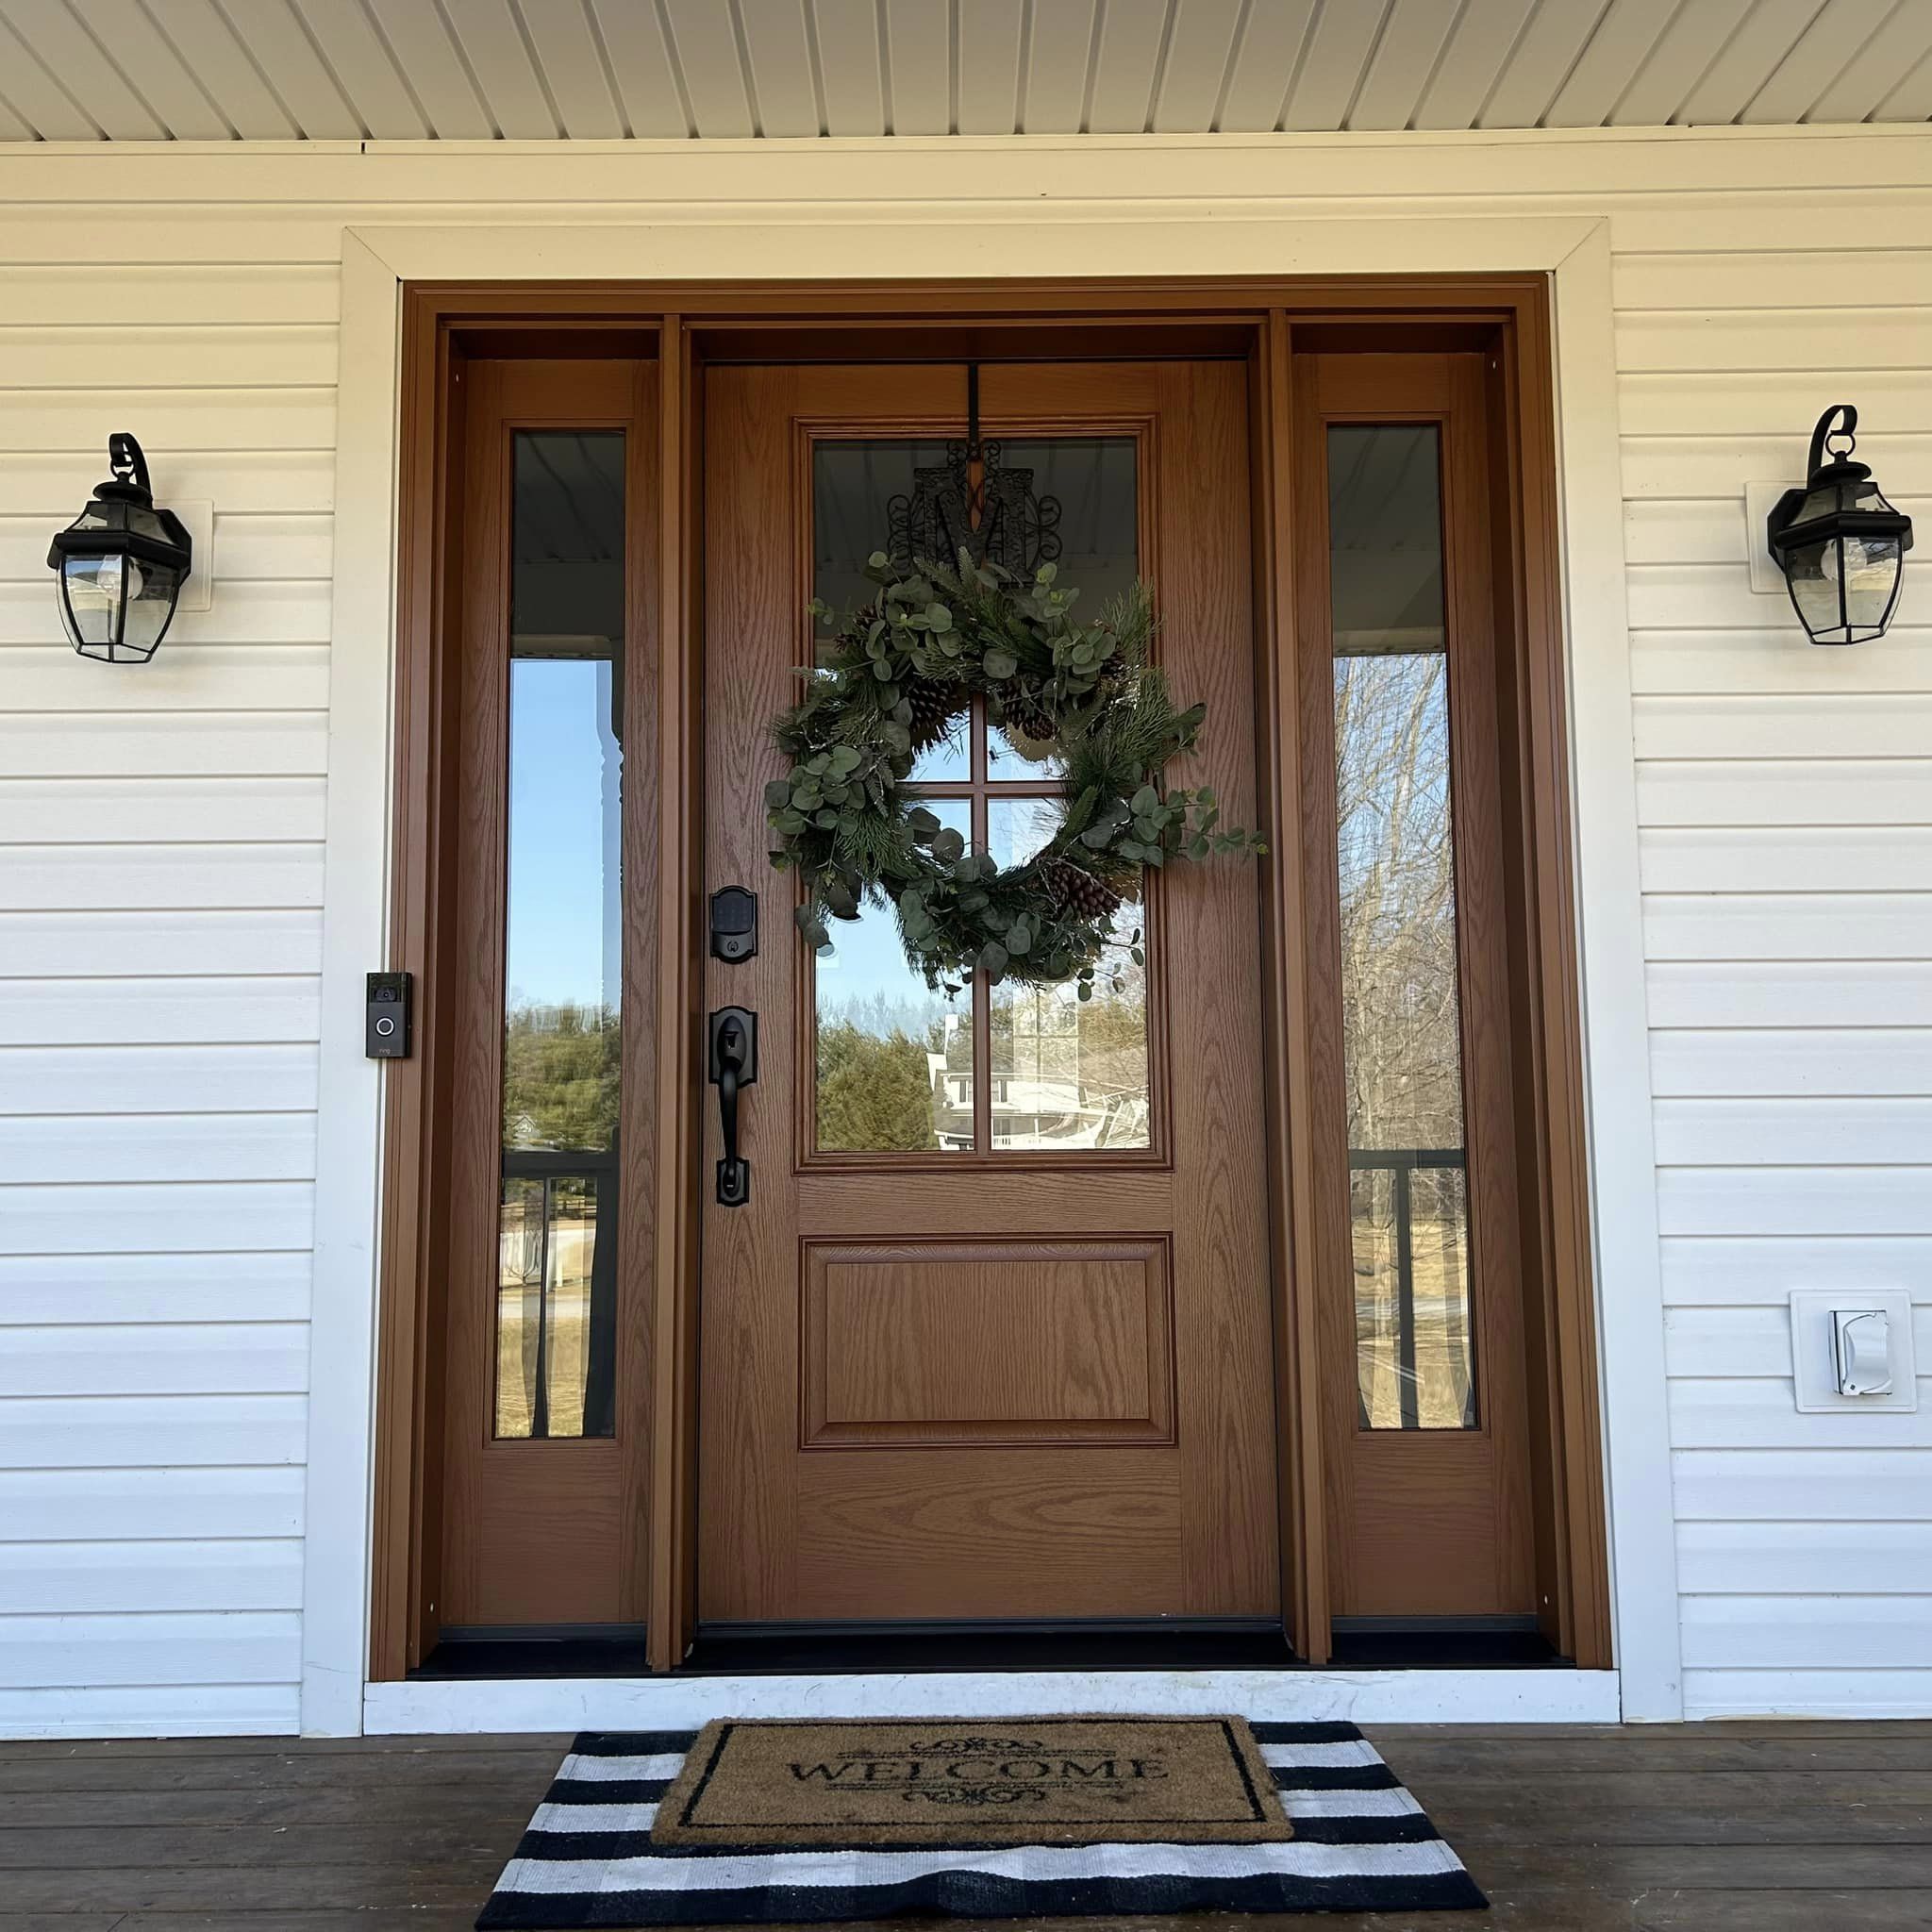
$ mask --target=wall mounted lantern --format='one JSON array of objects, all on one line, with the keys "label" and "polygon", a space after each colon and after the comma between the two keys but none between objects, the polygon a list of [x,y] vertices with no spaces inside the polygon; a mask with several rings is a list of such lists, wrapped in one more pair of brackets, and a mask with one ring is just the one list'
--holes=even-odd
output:
[{"label": "wall mounted lantern", "polygon": [[1767,545],[1785,578],[1794,608],[1814,643],[1839,645],[1869,641],[1884,635],[1900,596],[1904,551],[1912,546],[1912,524],[1882,496],[1867,466],[1850,460],[1857,417],[1856,407],[1841,404],[1824,412],[1811,434],[1807,485],[1787,491],[1768,516]]},{"label": "wall mounted lantern", "polygon": [[80,655],[108,662],[147,662],[164,638],[192,566],[192,540],[173,511],[154,506],[144,457],[134,436],[119,432],[108,439],[110,479],[100,484],[76,521],[53,538],[47,564],[57,572],[60,617],[68,636]]}]

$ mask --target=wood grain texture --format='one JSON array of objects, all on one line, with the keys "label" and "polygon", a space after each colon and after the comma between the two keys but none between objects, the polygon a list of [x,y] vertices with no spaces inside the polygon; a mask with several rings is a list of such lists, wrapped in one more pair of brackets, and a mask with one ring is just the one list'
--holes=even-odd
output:
[{"label": "wood grain texture", "polygon": [[398,500],[399,540],[390,968],[410,971],[425,992],[414,1057],[387,1069],[374,1467],[370,1673],[376,1679],[401,1678],[435,1641],[429,1611],[441,1549],[440,1276],[432,1258],[446,1201],[437,1105],[448,1051],[448,1030],[441,1007],[425,997],[449,941],[448,834],[454,678],[439,643],[461,543],[463,409],[453,406],[462,359],[452,351],[431,308],[414,297],[404,302]]},{"label": "wood grain texture", "polygon": [[[1173,1151],[1122,1160],[997,1158],[907,1171],[890,1159],[809,1159],[808,961],[780,919],[750,966],[711,969],[711,1003],[750,1005],[761,1016],[760,1079],[744,1101],[751,1205],[706,1211],[700,1609],[707,1622],[815,1617],[1266,1614],[1278,1599],[1266,1208],[1249,1151],[1260,1143],[1258,942],[1254,875],[1232,864],[1161,882],[1152,957],[1175,991],[1153,1029]],[[713,369],[707,421],[708,543],[735,564],[707,593],[708,887],[767,877],[760,795],[778,766],[764,729],[804,652],[809,437],[955,430],[965,402],[963,369],[887,365]],[[1241,364],[996,364],[983,373],[982,411],[991,433],[1094,433],[1141,425],[1143,565],[1165,618],[1161,655],[1179,690],[1209,706],[1199,773],[1212,772],[1232,818],[1254,812],[1246,394]],[[1135,1425],[1157,1442],[1068,1441],[1121,1416],[1115,1341],[1090,1301],[1078,1342],[1047,1313],[1016,1380],[1027,1288],[982,1288],[953,1307],[952,1256],[1002,1237],[1173,1245],[1173,1424],[1163,1413],[1151,1355]],[[856,1301],[811,1282],[819,1244],[917,1230],[941,1264],[926,1280],[911,1274],[904,1241]],[[830,1444],[827,1430],[953,1428],[964,1404],[982,1441]],[[1019,1404],[1040,1431],[1022,1450],[995,1447]],[[1058,1519],[1071,1509],[1094,1555],[1076,1559]],[[830,1365],[835,1332],[862,1357]],[[974,1357],[939,1365],[933,1353],[966,1348]]]},{"label": "wood grain texture", "polygon": [[447,1119],[463,1125],[447,1136],[449,1224],[439,1260],[443,1275],[442,1545],[433,1609],[440,1624],[474,1626],[641,1621],[644,1606],[644,1491],[648,1439],[652,1030],[641,1018],[650,1008],[655,906],[644,858],[655,847],[651,759],[626,758],[622,833],[627,866],[624,1097],[615,1234],[622,1246],[617,1278],[618,1391],[614,1436],[523,1441],[496,1436],[494,1410],[507,863],[511,450],[515,430],[535,427],[621,428],[627,435],[625,731],[633,746],[655,740],[654,666],[644,625],[650,608],[655,370],[634,361],[475,360],[470,364],[465,549],[470,578],[460,616],[459,789],[454,830],[456,959],[431,994],[449,1006],[452,1049]]},{"label": "wood grain texture", "polygon": [[656,1084],[651,1097],[655,1158],[650,1478],[647,1518],[647,1656],[652,1670],[671,1669],[685,1656],[695,1623],[698,1258],[699,1032],[705,976],[699,960],[702,814],[691,806],[703,779],[701,661],[697,627],[702,608],[701,450],[693,429],[702,383],[681,317],[662,317],[658,346],[657,531],[658,773]]},{"label": "wood grain texture", "polygon": [[1264,643],[1257,656],[1257,749],[1274,857],[1264,871],[1263,1039],[1266,1046],[1267,1186],[1272,1229],[1279,1533],[1285,1628],[1295,1653],[1316,1666],[1327,1661],[1331,1641],[1331,1603],[1325,1507],[1321,1272],[1323,1236],[1313,1121],[1315,1020],[1306,965],[1310,913],[1303,830],[1307,751],[1303,741],[1297,619],[1298,563],[1295,518],[1301,486],[1294,435],[1294,364],[1290,317],[1276,309],[1267,317],[1251,355],[1257,629]]},{"label": "wood grain texture", "polygon": [[[1050,1455],[1031,1445],[1020,1449],[976,1448],[960,1452],[817,1452],[800,1459],[795,1589],[812,1617],[832,1620],[1011,1621],[1174,1615],[1189,1528],[1169,1450],[1127,1445],[1059,1446]],[[1249,1606],[1246,1614],[1266,1614],[1267,1606]]]},{"label": "wood grain texture", "polygon": [[[1279,1612],[1276,1443],[1268,1222],[1259,1161],[1266,1125],[1257,1044],[1261,1035],[1260,893],[1253,865],[1225,862],[1187,869],[1158,886],[1168,987],[1168,1073],[1173,1085],[1178,1399],[1183,1433],[1181,1484],[1187,1611],[1196,1614]],[[1245,368],[1238,363],[1158,363],[1161,467],[1156,477],[1158,527],[1152,580],[1164,626],[1158,652],[1178,692],[1208,708],[1197,751],[1170,769],[1170,783],[1213,783],[1231,823],[1253,824],[1257,807],[1249,427]]]},{"label": "wood grain texture", "polygon": [[1174,1416],[1172,1271],[1168,1242],[975,1240],[860,1246],[817,1241],[805,1243],[802,1323],[804,1399],[801,1442],[806,1448],[873,1443],[972,1443],[989,1447],[1063,1442],[1173,1441]]},{"label": "wood grain texture", "polygon": [[[802,970],[789,923],[791,892],[769,866],[760,798],[779,768],[765,722],[790,703],[808,644],[797,575],[804,506],[797,502],[795,417],[812,407],[811,373],[785,367],[708,372],[705,398],[705,532],[708,554],[732,562],[708,571],[704,589],[705,891],[735,883],[758,891],[766,911],[758,956],[736,966],[707,963],[704,1008],[739,1004],[760,1015],[759,1079],[740,1104],[741,1151],[751,1164],[750,1202],[736,1210],[715,1207],[710,1175],[721,1148],[713,1091],[701,1085],[702,1267],[697,1598],[699,1618],[769,1616],[790,1598],[796,1520],[798,1392],[796,1200],[788,1176],[793,1164],[796,1070],[789,1026],[802,1006]],[[877,371],[879,407],[917,394],[912,372]],[[856,399],[857,383],[846,374],[845,394]]]},{"label": "wood grain texture", "polygon": [[[1479,358],[1467,355],[1309,355],[1298,370],[1297,476],[1302,489],[1300,641],[1307,771],[1304,792],[1304,874],[1311,906],[1309,969],[1318,1073],[1311,1124],[1324,1175],[1316,1205],[1322,1238],[1328,1533],[1336,1615],[1511,1614],[1536,1608],[1512,1093],[1512,1052],[1500,812],[1493,591],[1483,521],[1489,502]],[[1326,429],[1334,422],[1440,425],[1462,1071],[1469,1175],[1471,1284],[1479,1425],[1464,1430],[1367,1429],[1357,1423],[1354,1263],[1347,1154],[1334,791],[1333,662],[1327,555]]]}]

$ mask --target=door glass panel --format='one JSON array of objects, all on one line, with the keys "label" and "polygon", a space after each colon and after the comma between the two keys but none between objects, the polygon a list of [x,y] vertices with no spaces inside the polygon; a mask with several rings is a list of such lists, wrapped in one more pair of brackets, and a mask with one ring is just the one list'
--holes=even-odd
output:
[{"label": "door glass panel", "polygon": [[497,1317],[495,1433],[504,1438],[608,1436],[614,1431],[616,1228],[611,1212],[616,1178],[621,1028],[620,813],[623,620],[624,435],[614,432],[523,432],[514,437],[502,1169]]},{"label": "door glass panel", "polygon": [[1065,800],[1060,794],[1038,795],[995,794],[988,800],[986,849],[1003,870],[1020,864],[1045,849],[1065,817]]},{"label": "door glass panel", "polygon": [[[1133,437],[1075,438],[1001,440],[1002,461],[1009,468],[1030,468],[1034,491],[1060,506],[1057,531],[1062,545],[1057,563],[1057,584],[1079,591],[1074,616],[1090,623],[1133,588],[1139,575],[1137,444]],[[988,732],[989,777],[999,780],[1041,782],[1063,777],[1060,760],[1024,734],[993,726]]]},{"label": "door glass panel", "polygon": [[[1074,982],[1039,989],[1008,981],[990,989],[990,1137],[992,1149],[1143,1149],[1151,1145],[1145,970],[1131,958],[1144,915],[1141,907],[1128,902],[1115,917],[1115,950],[1096,973],[1091,998],[1080,1001]],[[994,795],[988,802],[988,850],[1002,867],[1020,863],[1044,847],[1065,813],[1063,799]]]},{"label": "door glass panel", "polygon": [[[830,921],[831,945],[820,952],[816,964],[817,1145],[824,1152],[950,1152],[972,1148],[974,1132],[974,1037],[971,997],[932,990],[906,961],[893,911],[868,905],[857,921]],[[927,799],[926,806],[942,824],[970,838],[970,802]]]},{"label": "door glass panel", "polygon": [[[932,991],[906,962],[892,911],[869,907],[858,922],[835,921],[816,971],[816,1147],[823,1152],[938,1152],[1040,1149],[1146,1149],[1151,1143],[1145,972],[1130,957],[1144,914],[1132,904],[1120,910],[1117,954],[1085,1003],[1073,983],[1042,990],[988,985],[981,974],[955,996]],[[916,759],[908,783],[935,815],[1008,866],[1024,860],[1047,842],[1064,813],[1060,766],[1041,742],[988,725],[977,707],[946,741]],[[1137,446],[1133,437],[1009,439],[1001,445],[1007,465],[1032,468],[1035,492],[1058,498],[1061,582],[1081,591],[1078,616],[1098,615],[1138,577]],[[914,491],[916,468],[944,463],[945,444],[934,440],[822,441],[813,446],[814,593],[834,609],[861,608],[872,593],[863,562],[889,541],[891,500]],[[975,1094],[975,1037],[990,1041],[989,1097]]]},{"label": "door glass panel", "polygon": [[1334,425],[1327,431],[1344,1062],[1350,1160],[1359,1423],[1364,1428],[1473,1428],[1477,1421],[1473,1338],[1439,445],[1435,425]]},{"label": "door glass panel", "polygon": [[[946,442],[929,438],[819,441],[813,444],[813,596],[841,618],[873,604],[878,589],[864,574],[869,556],[889,547],[890,507],[894,498],[911,496],[917,468],[944,465]],[[921,751],[909,774],[915,783],[963,780],[970,776],[969,731],[963,715],[944,740]]]}]

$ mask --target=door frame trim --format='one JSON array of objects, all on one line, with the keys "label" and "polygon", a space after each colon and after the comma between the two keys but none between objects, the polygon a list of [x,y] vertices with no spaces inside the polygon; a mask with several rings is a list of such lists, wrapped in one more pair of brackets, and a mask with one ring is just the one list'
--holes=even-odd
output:
[{"label": "door frame trim", "polygon": [[[694,327],[717,327],[722,318],[771,322],[784,316],[818,330],[858,309],[1064,321],[1070,309],[1088,317],[1173,322],[1187,316],[1245,321],[1259,308],[1285,303],[1300,313],[1491,313],[1500,304],[1524,318],[1524,341],[1545,347],[1547,272],[1496,276],[1399,276],[1366,282],[1247,276],[1237,280],[1095,280],[957,285],[850,283],[806,290],[773,284],[551,285],[541,279],[574,258],[548,230],[545,265],[529,268],[530,280],[404,289],[412,267],[446,270],[457,256],[496,271],[502,232],[475,229],[350,231],[345,239],[343,421],[338,472],[343,476],[337,553],[337,674],[331,724],[366,725],[371,720],[371,686],[358,690],[342,674],[353,665],[372,674],[379,725],[388,708],[387,666],[367,647],[388,638],[389,557],[395,556],[397,681],[393,720],[398,778],[428,727],[408,675],[439,593],[425,554],[420,484],[414,480],[438,445],[433,411],[425,407],[425,348],[453,318],[475,325],[562,331],[618,315],[636,326],[641,303],[673,314],[663,326],[667,371],[674,358],[690,358]],[[336,1659],[360,1650],[376,1678],[398,1676],[406,1660],[410,1587],[409,1541],[421,1524],[425,1471],[409,1427],[422,1384],[416,1261],[421,1173],[408,1157],[412,1117],[421,1120],[420,1062],[391,1070],[381,1200],[383,1280],[379,1341],[367,1326],[320,1319],[326,1305],[319,1292],[311,1423],[311,1497],[324,1492],[327,1515],[312,1510],[306,1604],[311,1608],[304,1695],[313,1694],[319,1728],[346,1718]],[[1526,443],[1540,433],[1547,458],[1526,470],[1537,629],[1549,642],[1557,675],[1550,721],[1560,728],[1563,672],[1554,430],[1563,441],[1562,484],[1573,514],[1567,559],[1573,587],[1587,580],[1591,595],[1572,619],[1571,687],[1586,662],[1592,699],[1615,701],[1620,684],[1624,724],[1622,749],[1611,758],[1617,723],[1599,704],[1577,708],[1600,728],[1571,737],[1579,793],[1606,808],[1607,820],[1585,819],[1578,863],[1592,884],[1607,884],[1591,903],[1609,902],[1583,929],[1586,956],[1600,951],[1626,882],[1635,908],[1633,774],[1629,769],[1627,666],[1603,644],[1613,636],[1620,647],[1622,594],[1620,560],[1577,536],[1579,499],[1598,515],[1615,504],[1614,414],[1607,372],[1607,241],[1599,223],[1548,220],[1460,224],[1471,230],[1508,230],[1510,245],[1495,251],[1556,267],[1557,307],[1574,327],[1564,330],[1564,396],[1582,402],[1559,425],[1554,421],[1550,356],[1525,353]],[[333,997],[325,1027],[341,1050],[343,1002],[340,995],[392,932],[391,958],[408,964],[420,940],[423,850],[408,828],[424,823],[407,782],[398,784],[392,815],[380,808],[389,773],[373,769],[367,739],[344,758],[345,731],[332,728],[329,965]],[[1583,1117],[1579,1056],[1566,1086],[1559,1179],[1569,1182],[1564,1240],[1577,1265],[1568,1271],[1561,1310],[1567,1351],[1558,1383],[1566,1441],[1575,1452],[1564,1478],[1573,1506],[1568,1540],[1579,1628],[1578,1659],[1607,1657],[1607,1554],[1596,1410],[1595,1318],[1588,1289],[1591,1231],[1583,1215]],[[1656,1278],[1654,1173],[1649,1163],[1647,1075],[1639,1094],[1623,1075],[1643,1058],[1641,963],[1633,1004],[1620,941],[1611,946],[1607,979],[1589,965],[1593,1108],[1599,1136],[1594,1188],[1604,1225],[1636,1208],[1635,1238],[1620,1238],[1617,1273],[1624,1282],[1641,1255],[1644,1225],[1650,1229],[1648,1271]],[[658,1351],[659,1416],[675,1418],[693,1299],[668,1285],[684,1278],[694,1257],[696,1109],[668,1078],[658,1099],[665,1184],[688,1207],[659,1218],[660,1331],[675,1343]],[[1631,1591],[1627,1573],[1619,1577],[1626,1633],[1631,1612],[1644,1599],[1644,1648],[1655,1648],[1658,1586],[1674,1593],[1674,1564],[1660,1573],[1647,1561],[1659,1521],[1667,1543],[1669,1508],[1655,1514],[1657,1469],[1643,1467],[1644,1412],[1661,1397],[1660,1328],[1655,1345],[1625,1331],[1623,1416],[1613,1462],[1634,1464],[1616,1499],[1647,1505],[1634,1540],[1646,1545],[1643,1589]],[[380,1087],[369,1069],[353,1067],[357,1079],[325,1077],[322,1204],[331,1193],[374,1231],[375,1179],[362,1138],[359,1175],[352,1155],[357,1123],[372,1137],[383,1107]],[[689,1445],[667,1420],[659,1438],[653,1495],[664,1507],[652,1541],[666,1555],[662,1579],[653,1584],[659,1630],[680,1623],[679,1524],[688,1523]],[[1285,587],[1279,533],[1289,526],[1286,489],[1276,485],[1257,492],[1257,517],[1272,535],[1270,567],[1260,575],[1270,618]],[[1316,1554],[1308,1534],[1320,1499],[1308,1481],[1310,1444],[1291,1443],[1291,1480],[1284,1489],[1295,1533],[1289,1541]],[[666,908],[695,933],[697,921],[688,915],[695,891],[688,822],[683,841],[667,834]],[[331,1268],[343,1280],[361,1274],[360,1308],[367,1324],[369,1251],[352,1241],[318,1241],[318,1289]],[[689,491],[666,491],[660,500],[663,555],[689,555],[694,540]],[[668,726],[660,749],[668,793],[694,769],[693,713]],[[692,1008],[694,979],[682,954],[667,956],[660,1019],[682,1024]],[[696,590],[691,570],[666,574],[665,636],[688,638]],[[689,449],[691,382],[663,383],[667,452]],[[378,1384],[374,1469],[364,1407],[340,1399],[343,1369],[362,1368]],[[387,849],[394,866],[391,918],[372,905],[365,873],[350,871]],[[369,1575],[367,1645],[351,1643],[341,1558],[358,1586]],[[1320,1609],[1321,1580],[1317,1562],[1299,1567],[1297,1624],[1309,1629]],[[1283,1375],[1291,1391],[1308,1388],[1316,1371],[1306,1351],[1283,1349]],[[349,1496],[375,1479],[375,1538],[364,1542],[361,1510],[349,1511]],[[1276,1196],[1291,1199],[1305,1178],[1276,1134],[1275,1166],[1290,1185]],[[1540,855],[1568,875],[1570,826],[1544,841]],[[1604,1160],[1605,1144],[1641,1103],[1641,1138],[1611,1141],[1626,1158]],[[1263,359],[1286,354],[1288,323],[1269,320]],[[1287,1038],[1293,1001],[1271,974],[1271,1001]],[[399,393],[403,405],[401,491],[391,497]],[[1624,1377],[1656,1358],[1655,1393]],[[319,1480],[329,1457],[355,1450],[334,1481]],[[608,229],[576,232],[610,259]],[[361,798],[343,801],[358,773],[377,782]],[[1272,411],[1287,407],[1278,384],[1257,390]],[[1305,1311],[1288,1309],[1283,1332],[1293,1342]],[[1297,1407],[1307,1435],[1319,1412],[1305,1397]],[[1577,1047],[1574,999],[1562,1030]],[[1441,259],[1439,226],[1422,258]],[[400,343],[382,325],[405,316]],[[1275,224],[1306,235],[1326,224]],[[1615,1090],[1615,1123],[1606,1123],[1607,1090]],[[1565,948],[1573,988],[1576,970],[1574,947]],[[1554,799],[1554,817],[1564,819],[1567,795]],[[1419,229],[1429,225],[1377,224],[1378,229]],[[367,568],[373,556],[384,559],[380,572]]]}]

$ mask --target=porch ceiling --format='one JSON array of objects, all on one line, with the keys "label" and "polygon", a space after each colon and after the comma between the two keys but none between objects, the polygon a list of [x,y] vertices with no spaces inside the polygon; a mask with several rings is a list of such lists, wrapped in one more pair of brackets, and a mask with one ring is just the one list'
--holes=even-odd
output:
[{"label": "porch ceiling", "polygon": [[315,140],[1167,133],[1924,122],[1932,118],[1932,0],[0,0],[0,141]]}]

